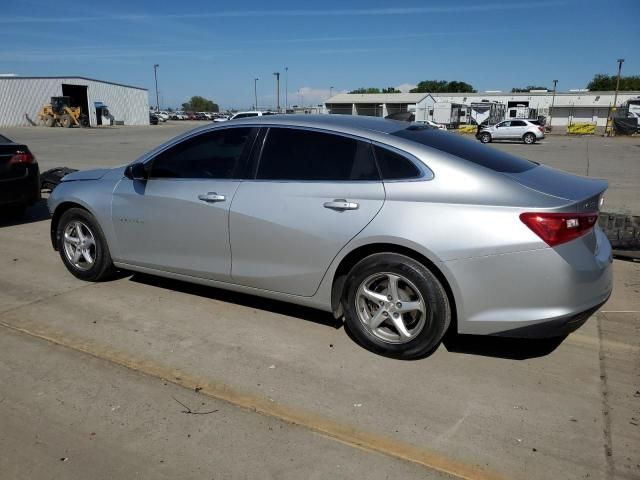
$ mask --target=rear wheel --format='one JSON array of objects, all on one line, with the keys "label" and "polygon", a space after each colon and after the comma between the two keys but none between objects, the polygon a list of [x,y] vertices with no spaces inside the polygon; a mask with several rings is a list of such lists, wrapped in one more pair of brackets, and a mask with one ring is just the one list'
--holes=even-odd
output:
[{"label": "rear wheel", "polygon": [[100,281],[108,278],[113,275],[115,271],[104,235],[95,218],[86,210],[79,208],[71,208],[62,215],[58,224],[57,233],[58,250],[64,264],[71,273],[78,278],[88,281]]},{"label": "rear wheel", "polygon": [[491,142],[492,139],[490,134],[486,132],[479,134],[479,138],[482,143],[487,143]]},{"label": "rear wheel", "polygon": [[60,120],[61,125],[66,128],[70,128],[73,124],[73,122],[70,115],[66,114],[64,116],[63,114]]},{"label": "rear wheel", "polygon": [[54,127],[56,122],[54,117],[50,115],[49,115],[45,118],[44,123],[46,127]]},{"label": "rear wheel", "polygon": [[367,257],[354,266],[349,274],[345,287],[346,293],[343,300],[346,320],[346,327],[355,340],[370,351],[395,358],[410,359],[421,358],[435,349],[444,335],[451,321],[451,313],[446,292],[436,277],[423,265],[409,257],[393,253],[379,253]]},{"label": "rear wheel", "polygon": [[87,115],[81,115],[79,120],[80,126],[84,128],[89,127],[90,123],[89,124],[89,119]]},{"label": "rear wheel", "polygon": [[526,133],[523,137],[523,140],[525,144],[531,144],[535,143],[536,139],[536,136],[532,133],[528,132],[530,133]]}]

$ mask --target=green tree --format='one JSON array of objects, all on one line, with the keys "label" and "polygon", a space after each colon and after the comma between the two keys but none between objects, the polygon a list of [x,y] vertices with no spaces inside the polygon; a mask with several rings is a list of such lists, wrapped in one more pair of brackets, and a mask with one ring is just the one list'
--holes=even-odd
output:
[{"label": "green tree", "polygon": [[[592,91],[613,91],[616,87],[617,75],[596,74],[586,87]],[[635,75],[633,76],[621,76],[619,87],[620,91],[633,91],[640,90],[640,75]]]},{"label": "green tree", "polygon": [[190,100],[182,104],[182,108],[186,111],[192,111],[199,112],[197,111],[212,112],[219,112],[219,106],[214,102],[203,97],[199,96],[192,96]]},{"label": "green tree", "polygon": [[375,87],[366,88],[362,87],[357,89],[356,89],[349,92],[349,93],[354,94],[370,94],[381,93],[379,88],[373,88]]},{"label": "green tree", "polygon": [[420,82],[419,82],[416,88],[410,90],[411,93],[472,93],[476,92],[472,85],[465,82],[459,81],[431,80],[425,80]]},{"label": "green tree", "polygon": [[546,87],[534,86],[530,85],[529,86],[523,87],[515,87],[511,89],[512,94],[513,93],[524,92],[528,92],[532,90],[550,90]]}]

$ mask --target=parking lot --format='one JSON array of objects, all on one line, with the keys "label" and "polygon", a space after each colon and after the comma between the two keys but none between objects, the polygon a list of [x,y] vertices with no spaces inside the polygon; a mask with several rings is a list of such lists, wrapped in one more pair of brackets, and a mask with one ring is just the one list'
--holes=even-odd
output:
[{"label": "parking lot", "polygon": [[[0,478],[301,478],[640,479],[640,263],[614,260],[614,295],[582,328],[562,341],[535,341],[449,336],[431,357],[409,363],[376,356],[355,344],[329,314],[260,298],[138,274],[99,284],[84,283],[70,275],[50,245],[48,211],[43,202],[31,208],[23,220],[0,226],[0,432]],[[576,174],[605,178],[610,181],[604,211],[640,214],[640,139],[551,136],[538,144],[502,143],[494,147]],[[157,144],[199,124],[187,121],[151,127],[121,127],[90,129],[6,128],[1,133],[29,145],[43,170],[61,166],[83,169],[126,164]]]}]

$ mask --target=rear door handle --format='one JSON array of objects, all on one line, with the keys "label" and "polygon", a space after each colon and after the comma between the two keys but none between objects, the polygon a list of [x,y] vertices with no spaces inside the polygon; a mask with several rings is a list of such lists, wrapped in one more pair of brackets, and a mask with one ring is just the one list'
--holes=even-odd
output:
[{"label": "rear door handle", "polygon": [[336,199],[325,203],[322,205],[326,208],[340,211],[349,210],[354,210],[358,209],[359,205],[358,203],[350,202],[345,199]]},{"label": "rear door handle", "polygon": [[226,200],[224,199],[226,199],[224,195],[219,195],[215,192],[209,192],[207,193],[198,195],[198,199],[209,203],[221,202]]}]

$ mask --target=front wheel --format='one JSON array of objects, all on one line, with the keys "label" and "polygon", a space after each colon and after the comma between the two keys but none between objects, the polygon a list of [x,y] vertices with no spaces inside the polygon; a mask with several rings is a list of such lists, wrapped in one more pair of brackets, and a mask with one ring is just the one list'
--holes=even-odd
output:
[{"label": "front wheel", "polygon": [[77,278],[88,281],[99,281],[109,278],[115,271],[105,237],[95,218],[86,210],[79,208],[71,208],[62,215],[58,224],[57,233],[57,244],[60,256],[67,269]]},{"label": "front wheel", "polygon": [[485,132],[480,134],[479,138],[481,142],[486,144],[491,142],[491,136],[490,134]]},{"label": "front wheel", "polygon": [[525,144],[531,144],[535,143],[536,139],[536,136],[532,133],[527,133],[523,136],[523,140]]},{"label": "front wheel", "polygon": [[441,283],[431,271],[423,265],[409,257],[393,253],[379,253],[367,257],[354,266],[349,275],[345,285],[346,293],[343,300],[346,320],[346,327],[354,339],[365,348],[379,354],[400,359],[414,359],[423,357],[431,352],[437,347],[448,328],[451,320],[451,311],[446,293]]}]

